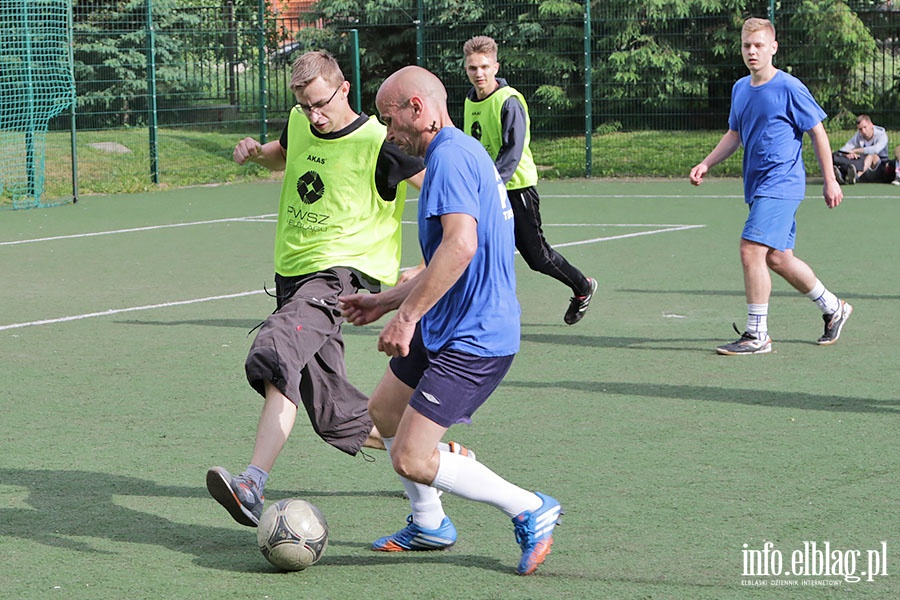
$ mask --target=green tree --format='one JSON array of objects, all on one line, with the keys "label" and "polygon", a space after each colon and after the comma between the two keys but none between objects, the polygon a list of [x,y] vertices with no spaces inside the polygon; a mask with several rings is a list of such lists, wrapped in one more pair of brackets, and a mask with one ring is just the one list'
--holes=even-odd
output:
[{"label": "green tree", "polygon": [[[858,90],[859,69],[876,49],[872,34],[845,0],[782,0],[772,5],[769,0],[590,0],[592,22],[591,41],[593,105],[599,128],[609,129],[612,116],[627,129],[666,128],[721,128],[727,116],[733,82],[747,73],[740,54],[740,27],[746,17],[768,17],[772,7],[781,48],[775,64],[801,77],[831,115],[871,105],[873,90]],[[430,0],[420,4],[415,0],[319,0],[309,20],[323,20],[328,30],[305,30],[305,44],[327,46],[347,64],[350,53],[348,29],[359,31],[364,106],[369,106],[380,81],[398,67],[416,62],[416,41],[423,43],[424,66],[439,74],[453,97],[459,97],[468,86],[462,68],[461,43],[476,34],[492,35],[500,44],[501,73],[529,98],[535,130],[575,129],[583,118],[585,81],[583,35],[584,1],[574,0]],[[887,7],[887,1],[861,0],[853,4],[857,11]]]},{"label": "green tree", "polygon": [[[148,33],[146,23],[146,6],[144,0],[75,0],[73,6],[73,31],[74,61],[79,113],[93,113],[96,126],[133,125],[143,121],[148,97],[147,61]],[[201,81],[186,80],[177,65],[184,63],[186,44],[174,36],[158,35],[155,42],[157,84],[160,95],[177,94],[204,85]],[[156,27],[160,29],[182,29],[194,27],[199,21],[198,15],[176,10],[177,0],[152,0],[153,16]]]},{"label": "green tree", "polygon": [[789,26],[802,42],[791,48],[790,56],[786,58],[787,68],[798,65],[794,72],[804,80],[819,103],[828,108],[828,112],[840,120],[844,115],[861,109],[866,112],[874,103],[874,94],[871,87],[852,86],[853,75],[860,66],[876,52],[876,42],[866,26],[845,2],[830,0],[802,0],[796,11],[788,20]]},{"label": "green tree", "polygon": [[[551,113],[557,127],[562,119],[583,120],[576,109],[583,101],[583,80],[580,68],[583,46],[582,39],[584,4],[575,0],[512,1],[430,0],[419,5],[415,0],[320,0],[308,16],[309,22],[325,21],[328,32],[307,29],[300,33],[303,47],[323,46],[332,51],[346,66],[351,52],[348,30],[355,29],[359,32],[361,70],[363,74],[363,106],[371,109],[375,93],[382,80],[397,68],[416,63],[417,43],[422,42],[425,66],[441,77],[452,97],[461,97],[469,87],[462,68],[462,44],[471,36],[483,34],[495,37],[501,45],[501,76],[507,77],[538,105],[532,116],[537,130],[542,129],[543,113]],[[566,115],[574,106],[576,115]]]}]

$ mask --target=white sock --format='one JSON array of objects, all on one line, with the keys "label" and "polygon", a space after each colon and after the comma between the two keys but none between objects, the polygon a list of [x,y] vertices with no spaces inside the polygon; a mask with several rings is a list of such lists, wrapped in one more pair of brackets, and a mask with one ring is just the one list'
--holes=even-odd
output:
[{"label": "white sock", "polygon": [[480,463],[454,453],[441,452],[439,468],[432,486],[445,492],[470,500],[486,503],[496,507],[512,518],[524,511],[534,511],[541,507],[542,501],[537,495],[507,481]]},{"label": "white sock", "polygon": [[817,279],[813,289],[805,295],[819,307],[822,313],[827,315],[834,314],[840,307],[839,299],[832,293]]},{"label": "white sock", "polygon": [[767,319],[768,307],[768,303],[762,304],[754,304],[748,303],[747,308],[748,314],[746,331],[759,339],[764,340],[768,334]]},{"label": "white sock", "polygon": [[[436,489],[432,487],[417,483],[398,475],[409,498],[413,522],[420,527],[426,529],[438,529],[446,515],[444,511]],[[389,456],[393,438],[383,438],[384,444]]]}]

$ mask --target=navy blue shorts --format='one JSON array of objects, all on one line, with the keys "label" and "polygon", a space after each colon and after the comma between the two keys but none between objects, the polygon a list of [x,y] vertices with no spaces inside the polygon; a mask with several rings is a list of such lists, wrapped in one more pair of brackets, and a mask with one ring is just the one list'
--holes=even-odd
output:
[{"label": "navy blue shorts", "polygon": [[482,405],[498,386],[510,368],[515,355],[496,357],[483,357],[454,350],[432,352],[425,348],[421,335],[420,327],[417,325],[408,356],[390,359],[390,368],[397,378],[414,389],[409,405],[439,425],[448,428],[455,423],[470,423],[472,415]]}]

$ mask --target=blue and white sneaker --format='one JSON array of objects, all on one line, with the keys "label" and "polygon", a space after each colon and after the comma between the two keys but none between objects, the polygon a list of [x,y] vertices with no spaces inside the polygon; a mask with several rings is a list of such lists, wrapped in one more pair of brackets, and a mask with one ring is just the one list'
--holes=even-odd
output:
[{"label": "blue and white sneaker", "polygon": [[412,514],[407,517],[408,526],[393,534],[377,539],[372,545],[372,550],[384,552],[422,551],[447,549],[455,544],[457,537],[457,532],[449,517],[445,516],[438,529],[425,529],[418,526],[412,521]]},{"label": "blue and white sneaker", "polygon": [[539,492],[534,492],[542,501],[541,507],[535,511],[524,511],[512,519],[514,525],[515,537],[522,550],[522,557],[516,570],[519,575],[529,575],[535,572],[539,565],[543,563],[546,557],[550,553],[553,542],[552,534],[555,526],[560,523],[560,518],[563,513],[560,503],[553,498]]}]

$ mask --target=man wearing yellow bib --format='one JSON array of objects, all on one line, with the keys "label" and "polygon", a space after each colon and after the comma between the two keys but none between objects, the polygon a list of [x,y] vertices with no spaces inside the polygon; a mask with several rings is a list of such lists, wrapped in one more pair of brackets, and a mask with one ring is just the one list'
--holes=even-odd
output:
[{"label": "man wearing yellow bib", "polygon": [[262,323],[244,364],[248,382],[264,399],[251,460],[246,470],[233,478],[222,466],[207,471],[207,490],[240,524],[255,527],[262,512],[265,481],[292,430],[298,408],[304,407],[316,433],[327,443],[354,456],[362,446],[384,448],[367,410],[368,397],[348,382],[341,331],[343,320],[337,299],[365,288],[374,292],[397,281],[400,263],[401,225],[407,181],[420,188],[424,172],[424,161],[409,156],[386,140],[386,128],[373,117],[355,113],[347,101],[350,87],[335,59],[327,52],[316,51],[303,54],[293,65],[291,87],[297,103],[279,140],[261,144],[250,137],[239,141],[232,155],[237,164],[254,162],[272,170],[284,170],[275,241],[275,286],[276,310]]},{"label": "man wearing yellow bib", "polygon": [[573,294],[563,320],[566,324],[573,325],[582,319],[597,288],[596,280],[585,276],[548,243],[543,235],[539,196],[536,187],[538,176],[530,148],[530,122],[527,105],[523,96],[503,79],[495,77],[499,70],[496,41],[486,36],[477,36],[467,41],[463,47],[467,77],[473,86],[466,96],[464,112],[464,131],[479,140],[491,156],[504,183],[514,212],[516,248],[531,269],[554,278],[569,287]]}]

